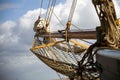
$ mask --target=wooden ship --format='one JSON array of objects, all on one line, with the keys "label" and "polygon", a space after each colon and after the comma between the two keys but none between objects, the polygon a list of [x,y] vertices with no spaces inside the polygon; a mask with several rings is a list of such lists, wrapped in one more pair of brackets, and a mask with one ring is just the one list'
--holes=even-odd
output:
[{"label": "wooden ship", "polygon": [[[34,40],[32,47],[30,50],[42,61],[51,68],[57,72],[62,74],[66,76],[68,76],[69,80],[120,80],[120,19],[117,19],[115,10],[114,5],[112,0],[91,0],[94,6],[100,22],[100,26],[96,26],[96,30],[90,30],[72,31],[70,28],[72,24],[72,19],[77,1],[78,0],[73,0],[69,16],[68,21],[64,30],[59,30],[55,32],[50,32],[49,28],[50,22],[51,17],[54,11],[54,7],[56,2],[56,0],[49,0],[48,8],[46,13],[46,17],[44,18],[40,15],[34,25],[33,29],[35,33]],[[95,39],[97,41],[89,46],[84,44],[79,41],[76,40],[80,39],[79,40]],[[42,7],[42,2],[45,0],[41,0],[41,9]]]}]

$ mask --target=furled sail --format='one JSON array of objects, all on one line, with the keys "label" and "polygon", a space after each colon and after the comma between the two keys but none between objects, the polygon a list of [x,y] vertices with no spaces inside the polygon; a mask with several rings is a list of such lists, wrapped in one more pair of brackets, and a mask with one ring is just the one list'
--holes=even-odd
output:
[{"label": "furled sail", "polygon": [[[39,16],[37,21],[35,22],[33,30],[35,31],[34,41],[31,50],[37,57],[47,65],[57,72],[58,72],[67,76],[72,80],[76,79],[79,80],[95,80],[99,78],[102,71],[101,66],[96,61],[96,57],[95,55],[98,48],[99,50],[99,47],[111,47],[116,49],[120,48],[120,34],[119,32],[120,20],[116,18],[116,14],[114,8],[114,6],[112,0],[92,0],[96,10],[101,23],[100,28],[99,26],[96,30],[98,31],[93,30],[91,31],[85,31],[85,30],[77,32],[74,32],[70,30],[70,27],[72,23],[72,19],[77,1],[78,0],[73,0],[69,16],[66,26],[65,30],[60,30],[57,32],[51,32],[49,27],[51,18],[54,8],[56,0],[49,0],[48,3],[49,1],[48,7],[45,18],[42,18],[41,15]],[[88,46],[81,42],[78,42],[77,39],[97,39],[97,41],[93,44],[90,46]],[[42,8],[42,4],[41,2],[41,6]]]}]

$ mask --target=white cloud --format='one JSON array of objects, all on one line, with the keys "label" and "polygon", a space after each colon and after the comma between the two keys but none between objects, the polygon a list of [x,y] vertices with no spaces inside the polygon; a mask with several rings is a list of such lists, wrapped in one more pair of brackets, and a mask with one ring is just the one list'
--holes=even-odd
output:
[{"label": "white cloud", "polygon": [[2,46],[8,47],[9,45],[9,47],[15,44],[16,43],[18,43],[18,38],[19,40],[18,36],[14,35],[13,36],[10,32],[9,34],[5,34],[0,36],[0,44],[4,44]]},{"label": "white cloud", "polygon": [[13,32],[13,28],[15,28],[17,24],[13,21],[7,21],[1,24],[0,25],[0,45],[6,47],[12,45],[13,45],[18,42],[18,36],[13,34],[12,30]]},{"label": "white cloud", "polygon": [[[0,24],[0,53],[6,51],[6,54],[14,55],[14,53],[17,54],[23,54],[27,55],[31,52],[28,51],[30,47],[31,49],[34,34],[33,29],[32,31],[34,25],[33,25],[39,14],[39,9],[34,9],[29,11],[19,18],[18,21],[7,21],[3,23]],[[75,14],[74,12],[72,23],[79,26],[81,30],[81,28],[85,29],[90,28],[94,28],[99,25],[99,22],[98,17],[94,8],[91,2],[91,0],[78,0],[77,7],[76,5]],[[69,3],[73,0],[66,0],[66,2],[65,3],[61,3],[55,6],[55,11],[54,9],[55,14],[59,17],[60,21],[65,25],[66,25],[68,18],[71,4]],[[12,58],[7,60],[9,61],[12,62],[7,65],[8,67],[10,66],[16,69],[19,68],[19,70],[22,66],[22,70],[24,70],[23,67],[27,67],[25,68],[26,70],[29,66],[26,65],[37,65],[36,63],[38,62],[39,64],[39,61],[34,61],[33,58],[29,57],[29,59],[25,57],[21,58],[16,57],[14,60],[17,60],[15,61],[14,62]],[[57,31],[57,29],[65,29],[59,22],[53,14],[53,17],[52,17],[50,26],[53,31]],[[115,4],[117,13],[120,17],[120,13],[119,8],[120,8],[119,4],[116,3],[116,0],[114,0]],[[42,9],[43,13],[42,12],[43,17],[43,19],[46,11],[45,9]],[[28,76],[28,78],[30,74],[31,76],[32,74],[31,72]],[[19,63],[16,61],[19,59]],[[31,68],[27,69],[30,70]],[[2,65],[1,62],[0,65]],[[39,69],[38,67],[37,69]],[[29,70],[28,72],[30,72]]]},{"label": "white cloud", "polygon": [[8,32],[11,31],[12,28],[16,26],[16,23],[13,21],[7,21],[1,24],[0,25],[0,31]]},{"label": "white cloud", "polygon": [[[94,28],[99,25],[99,22],[98,17],[93,6],[91,1],[89,0],[78,0],[77,3],[75,11],[73,16],[72,23],[76,25],[79,25],[77,26],[81,29],[87,29]],[[54,11],[64,25],[66,26],[67,20],[68,22],[68,18],[71,6],[72,0],[68,0],[64,3],[62,3],[55,6],[55,10]],[[55,17],[54,14],[51,21],[52,26],[51,24],[51,30],[55,31],[57,29],[64,29],[64,28],[58,21]],[[72,26],[70,27],[74,29],[74,27]]]},{"label": "white cloud", "polygon": [[[36,19],[37,21],[37,18],[40,12],[40,11],[39,7],[38,9],[31,10],[29,11],[25,14],[19,19],[19,26],[25,29],[28,29],[33,28],[33,24],[35,21]],[[44,14],[46,10],[42,9],[42,14]]]}]

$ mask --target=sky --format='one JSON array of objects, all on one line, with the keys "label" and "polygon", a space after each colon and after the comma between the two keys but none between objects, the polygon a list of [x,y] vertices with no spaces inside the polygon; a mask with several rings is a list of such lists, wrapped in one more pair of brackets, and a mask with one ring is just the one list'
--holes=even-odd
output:
[{"label": "sky", "polygon": [[[32,53],[29,49],[31,48],[33,40],[34,33],[33,30],[33,25],[35,21],[39,15],[40,11],[40,0],[0,0],[0,80],[53,80],[59,78],[56,73],[56,72],[51,69],[43,63],[36,57]],[[72,23],[78,26],[79,26],[80,29],[90,29],[95,28],[95,27],[100,25],[97,15],[93,6],[91,0],[78,0],[75,11],[72,21]],[[58,17],[63,24],[66,25],[68,18],[69,13],[72,0],[57,0],[57,2],[55,6],[54,12]],[[56,18],[53,14],[50,25],[52,31],[64,29],[64,28],[59,22]],[[115,8],[117,13],[117,17],[120,18],[120,0],[113,0],[115,4]],[[46,10],[46,4],[48,0],[42,0],[44,1],[44,5],[42,9],[42,15],[44,19],[44,17]]]}]

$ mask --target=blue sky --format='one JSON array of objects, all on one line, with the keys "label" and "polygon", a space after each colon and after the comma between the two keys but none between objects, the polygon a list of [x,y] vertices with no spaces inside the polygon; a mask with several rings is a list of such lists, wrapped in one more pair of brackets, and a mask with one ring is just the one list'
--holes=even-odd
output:
[{"label": "blue sky", "polygon": [[[56,74],[56,72],[51,69],[43,63],[36,57],[31,53],[29,49],[31,48],[34,34],[33,29],[32,31],[34,22],[38,16],[40,4],[40,0],[0,0],[0,80],[52,80],[58,78],[59,78]],[[58,0],[57,3],[58,4],[62,1]],[[46,2],[48,1],[46,0],[42,0]],[[45,5],[44,8],[45,10]]]},{"label": "blue sky", "polygon": [[[40,8],[39,10],[40,4],[40,0],[0,0],[0,79],[5,80],[17,80],[15,79],[22,80],[52,80],[58,78],[58,77],[55,72],[44,64],[37,58],[31,53],[29,49],[31,48],[33,40],[34,33],[33,30],[33,25],[39,14]],[[97,15],[93,6],[91,0],[78,0],[78,1],[75,12],[73,18],[72,23],[80,27],[80,28],[87,29],[96,28],[94,27],[99,26],[99,21]],[[57,3],[55,7],[54,11],[64,25],[66,25],[66,21],[67,22],[71,4],[72,0],[57,0]],[[58,21],[54,15],[52,16],[50,27],[51,25],[51,30],[64,29]],[[118,18],[120,18],[120,0],[114,0],[116,8]],[[46,10],[45,6],[47,5],[45,3],[49,0],[42,0],[45,1],[44,6],[44,7],[42,10],[42,15],[45,15]],[[3,77],[5,78],[6,76],[6,79],[3,79]]]},{"label": "blue sky", "polygon": [[[33,9],[39,7],[39,0],[34,0],[36,1],[30,0],[29,0],[29,4],[27,0],[3,0],[1,1],[0,2],[0,6],[1,4],[0,8],[1,6],[0,11],[1,15],[0,16],[1,21],[10,20],[16,20],[21,16],[27,11],[31,9]],[[38,3],[35,5],[34,6],[35,3],[34,2]]]},{"label": "blue sky", "polygon": [[[21,16],[27,12],[29,10],[31,10],[36,9],[40,7],[40,4],[41,0],[0,0],[0,14],[1,12],[0,18],[0,22],[2,22],[6,20],[16,20]],[[65,0],[57,0],[56,4],[57,2],[57,4],[64,1]],[[44,3],[47,3],[47,0],[44,0]],[[45,9],[45,6],[44,7]]]}]

